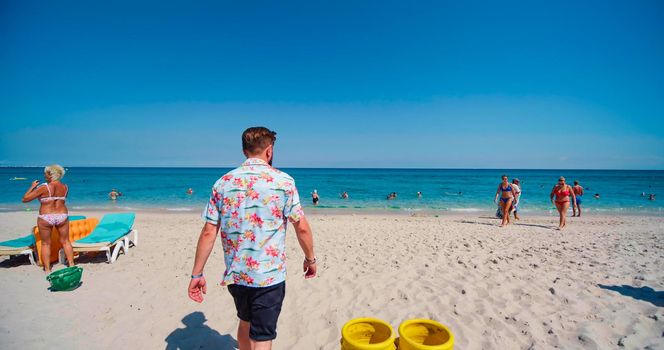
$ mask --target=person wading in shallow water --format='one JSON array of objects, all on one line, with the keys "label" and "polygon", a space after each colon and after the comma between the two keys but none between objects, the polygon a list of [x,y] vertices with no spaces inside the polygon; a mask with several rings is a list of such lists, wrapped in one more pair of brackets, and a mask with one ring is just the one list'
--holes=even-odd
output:
[{"label": "person wading in shallow water", "polygon": [[584,189],[583,187],[579,185],[579,181],[575,180],[572,189],[575,195],[576,200],[573,206],[573,217],[575,216],[580,217],[582,209],[581,208],[582,201],[582,197],[584,193]]},{"label": "person wading in shallow water", "polygon": [[314,189],[312,193],[312,201],[314,206],[317,206],[320,199],[320,198],[316,189]]}]

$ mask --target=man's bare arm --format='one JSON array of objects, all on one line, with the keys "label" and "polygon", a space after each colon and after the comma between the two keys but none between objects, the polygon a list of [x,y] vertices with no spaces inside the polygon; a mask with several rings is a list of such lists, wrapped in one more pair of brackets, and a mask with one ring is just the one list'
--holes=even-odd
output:
[{"label": "man's bare arm", "polygon": [[316,259],[313,246],[313,235],[307,219],[303,217],[298,221],[293,223],[297,235],[298,241],[305,255],[305,259],[303,263],[303,271],[307,279],[316,277],[317,269]]},{"label": "man's bare arm", "polygon": [[302,217],[299,221],[293,223],[296,233],[298,241],[305,255],[306,259],[311,260],[315,258],[313,243],[313,235],[309,224],[306,217]]},{"label": "man's bare arm", "polygon": [[206,223],[203,227],[200,235],[198,241],[195,258],[194,266],[192,271],[192,275],[198,275],[202,273],[205,265],[210,254],[213,248],[216,238],[219,226],[210,223]]}]

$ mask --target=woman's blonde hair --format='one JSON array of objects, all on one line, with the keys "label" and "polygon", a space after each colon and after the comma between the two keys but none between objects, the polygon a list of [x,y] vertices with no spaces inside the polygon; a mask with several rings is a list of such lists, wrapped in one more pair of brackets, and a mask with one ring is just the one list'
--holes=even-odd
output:
[{"label": "woman's blonde hair", "polygon": [[49,175],[51,181],[57,181],[63,178],[65,174],[65,169],[61,166],[57,164],[56,164],[45,167],[44,172]]}]

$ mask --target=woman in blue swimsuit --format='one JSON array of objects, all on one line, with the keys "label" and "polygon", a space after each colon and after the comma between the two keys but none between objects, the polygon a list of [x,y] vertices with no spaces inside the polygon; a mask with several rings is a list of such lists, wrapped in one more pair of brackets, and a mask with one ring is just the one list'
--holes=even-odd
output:
[{"label": "woman in blue swimsuit", "polygon": [[[494,200],[495,203],[499,204],[502,210],[502,221],[500,227],[503,227],[510,223],[510,219],[509,210],[515,197],[514,188],[509,184],[507,175],[502,175],[502,182],[498,186]],[[497,202],[500,198],[500,203]]]}]

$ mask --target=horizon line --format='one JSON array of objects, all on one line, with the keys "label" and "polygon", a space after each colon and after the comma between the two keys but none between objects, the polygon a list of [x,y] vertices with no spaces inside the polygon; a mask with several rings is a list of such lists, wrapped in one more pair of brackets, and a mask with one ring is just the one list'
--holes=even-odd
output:
[{"label": "horizon line", "polygon": [[[633,168],[629,169],[611,168],[499,168],[445,167],[438,168],[416,167],[307,167],[286,166],[282,167],[274,167],[278,169],[337,169],[360,170],[549,170],[568,171],[572,170],[579,171],[664,171],[664,169],[639,169]],[[133,166],[91,165],[85,165],[81,166],[68,166],[64,168],[125,168],[148,169],[167,169],[171,168],[182,169],[232,169],[237,168],[237,165],[231,166]],[[42,168],[45,166],[16,166],[0,165],[0,169],[13,168]]]}]

